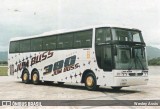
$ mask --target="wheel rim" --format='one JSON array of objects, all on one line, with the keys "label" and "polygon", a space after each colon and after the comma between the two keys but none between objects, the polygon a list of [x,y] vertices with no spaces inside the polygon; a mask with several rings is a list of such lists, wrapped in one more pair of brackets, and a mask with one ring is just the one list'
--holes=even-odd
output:
[{"label": "wheel rim", "polygon": [[33,81],[37,81],[38,80],[38,76],[35,72],[35,74],[33,74]]},{"label": "wheel rim", "polygon": [[24,73],[23,78],[24,81],[26,81],[28,77],[28,74],[26,73]]},{"label": "wheel rim", "polygon": [[93,78],[90,76],[88,76],[86,80],[87,87],[88,86],[93,86],[94,80],[93,82]]}]

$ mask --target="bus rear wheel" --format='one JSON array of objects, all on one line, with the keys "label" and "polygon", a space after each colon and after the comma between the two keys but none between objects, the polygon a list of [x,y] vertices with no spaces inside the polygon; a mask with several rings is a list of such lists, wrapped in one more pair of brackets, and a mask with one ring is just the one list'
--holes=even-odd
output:
[{"label": "bus rear wheel", "polygon": [[40,82],[39,78],[39,74],[38,71],[34,71],[32,75],[32,82],[33,84],[38,85]]},{"label": "bus rear wheel", "polygon": [[29,79],[29,74],[28,70],[24,70],[22,76],[22,82],[25,82],[23,83],[28,84],[30,82]]},{"label": "bus rear wheel", "polygon": [[93,73],[88,73],[85,77],[85,87],[89,90],[91,91],[96,90],[97,86],[97,84],[95,76]]}]

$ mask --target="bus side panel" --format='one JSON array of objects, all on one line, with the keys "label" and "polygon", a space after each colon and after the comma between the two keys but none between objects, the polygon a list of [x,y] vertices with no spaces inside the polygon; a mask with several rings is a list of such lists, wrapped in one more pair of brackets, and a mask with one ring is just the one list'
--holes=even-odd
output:
[{"label": "bus side panel", "polygon": [[[40,75],[40,80],[45,81],[67,82],[74,83],[80,83],[82,78],[83,72],[86,70],[90,70],[95,74],[97,82],[97,85],[108,86],[111,84],[112,84],[113,76],[112,72],[105,72],[102,70],[98,68],[97,63],[95,56],[94,50],[93,50],[90,48],[86,49],[78,49],[55,51],[34,52],[29,53],[11,54],[9,56],[10,61],[9,62],[9,66],[12,66],[13,64],[12,70],[17,78],[20,78],[22,74],[23,69],[25,68],[29,70],[30,76],[33,69],[39,70],[38,71]],[[9,68],[9,72],[10,72],[11,68]],[[72,63],[71,61],[72,59]]]},{"label": "bus side panel", "polygon": [[[81,82],[82,75],[85,70],[87,69],[91,69],[91,55],[89,54],[89,50],[91,53],[91,50],[90,49],[86,50],[80,49],[77,49],[73,50],[63,50],[63,54],[62,51],[55,51],[54,53],[54,57],[50,59],[53,61],[49,62],[45,62],[49,64],[45,66],[44,67],[44,68],[42,72],[43,74],[43,80],[47,81],[47,80],[51,81],[66,82],[77,83]],[[51,67],[52,71],[48,73],[44,73],[47,67],[46,66]],[[56,68],[57,66],[57,70]]]},{"label": "bus side panel", "polygon": [[14,53],[12,54],[8,54],[8,75],[11,76],[15,76],[18,80],[21,76],[21,73],[23,69],[22,67],[22,63],[21,59],[22,55],[21,57],[19,53]]}]

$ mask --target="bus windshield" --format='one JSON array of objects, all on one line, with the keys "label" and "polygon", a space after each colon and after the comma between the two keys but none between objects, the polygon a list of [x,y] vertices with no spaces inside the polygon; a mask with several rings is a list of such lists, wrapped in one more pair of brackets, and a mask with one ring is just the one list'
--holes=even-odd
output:
[{"label": "bus windshield", "polygon": [[[105,71],[110,71],[115,68],[116,69],[130,70],[133,69],[147,69],[147,64],[145,52],[145,46],[144,41],[142,36],[141,31],[140,31],[136,29],[131,29],[117,28],[113,27],[115,28],[100,28],[96,29],[96,43],[95,41],[96,47],[96,55],[98,66]],[[107,52],[109,52],[108,49],[109,46],[111,48],[110,53],[111,53],[111,57],[110,56]],[[110,61],[105,59],[107,55],[108,57],[106,58],[112,58],[110,60]],[[110,43],[110,41],[112,42],[113,40],[113,43]],[[112,55],[114,53],[116,54]]]},{"label": "bus windshield", "polygon": [[117,45],[117,55],[113,58],[115,58],[115,69],[131,70],[132,69],[141,69],[146,70],[147,68],[147,63],[145,53],[145,48],[143,47],[134,47],[130,48],[128,47],[124,47],[119,45],[118,47]]},{"label": "bus windshield", "polygon": [[132,30],[117,28],[113,28],[112,30],[113,36],[113,40],[124,41],[140,42],[143,42],[142,35],[141,37],[141,32],[137,30]]}]

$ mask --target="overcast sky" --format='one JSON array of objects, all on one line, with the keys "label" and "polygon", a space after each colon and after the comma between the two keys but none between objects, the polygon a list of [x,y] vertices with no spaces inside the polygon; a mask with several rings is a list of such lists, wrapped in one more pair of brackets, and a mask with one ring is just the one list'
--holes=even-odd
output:
[{"label": "overcast sky", "polygon": [[118,25],[133,28],[137,28],[141,30],[143,34],[146,44],[149,45],[160,48],[160,0],[0,0],[0,51],[7,51],[9,39],[12,37],[17,37],[21,36],[23,37],[33,35],[40,34],[44,32],[57,30],[62,29],[71,29],[94,25],[104,24],[109,25]]}]

